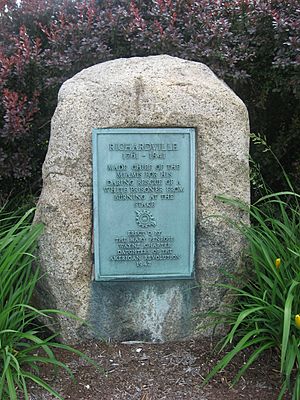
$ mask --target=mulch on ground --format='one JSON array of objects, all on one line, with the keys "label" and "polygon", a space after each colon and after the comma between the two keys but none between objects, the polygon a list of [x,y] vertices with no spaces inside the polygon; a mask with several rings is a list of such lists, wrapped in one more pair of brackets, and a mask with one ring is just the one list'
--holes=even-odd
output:
[{"label": "mulch on ground", "polygon": [[[209,339],[200,341],[196,340],[164,344],[155,344],[136,342],[132,343],[105,343],[97,341],[91,341],[76,347],[96,361],[103,367],[104,371],[100,372],[95,368],[76,356],[62,352],[58,353],[58,358],[66,363],[72,370],[75,376],[76,382],[72,381],[66,373],[60,371],[55,378],[49,366],[43,370],[43,376],[65,399],[78,400],[177,400],[181,399],[196,400],[226,400],[251,399],[276,400],[280,389],[280,380],[278,356],[270,351],[253,364],[242,379],[235,386],[231,388],[231,380],[244,364],[250,353],[246,352],[238,356],[226,370],[218,374],[204,388],[200,387],[204,378],[220,357],[212,351],[214,344]],[[55,398],[32,385],[30,395],[32,400],[51,400]]]}]

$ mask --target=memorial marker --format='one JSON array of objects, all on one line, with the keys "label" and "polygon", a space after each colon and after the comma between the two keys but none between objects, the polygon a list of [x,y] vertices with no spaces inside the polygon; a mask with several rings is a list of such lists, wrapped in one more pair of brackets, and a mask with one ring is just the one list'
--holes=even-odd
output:
[{"label": "memorial marker", "polygon": [[121,128],[117,129],[93,129],[94,210],[94,234],[95,280],[106,280],[192,278],[194,258],[195,202],[195,130],[187,128],[162,128],[158,129],[146,128]]},{"label": "memorial marker", "polygon": [[[248,222],[247,214],[218,200],[219,195],[241,200],[245,205],[250,203],[248,150],[249,140],[249,124],[246,106],[206,65],[164,55],[139,58],[112,60],[85,69],[63,84],[59,92],[57,108],[52,119],[49,147],[43,168],[43,188],[37,208],[35,221],[44,223],[45,229],[39,241],[38,255],[42,273],[37,296],[40,309],[56,308],[71,311],[80,318],[75,321],[58,315],[55,319],[63,338],[73,341],[98,337],[121,341],[136,340],[157,342],[193,338],[195,334],[195,311],[201,314],[229,303],[220,284],[224,281],[224,269],[229,275],[240,269],[245,243],[242,233],[233,229],[228,220]],[[202,326],[201,336],[212,335],[205,319],[197,322]]]}]

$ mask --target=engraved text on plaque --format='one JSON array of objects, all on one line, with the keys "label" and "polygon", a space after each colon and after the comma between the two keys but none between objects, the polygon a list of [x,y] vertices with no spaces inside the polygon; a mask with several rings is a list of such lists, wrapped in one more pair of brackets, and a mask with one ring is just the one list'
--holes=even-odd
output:
[{"label": "engraved text on plaque", "polygon": [[94,208],[94,234],[95,280],[158,279],[191,278],[193,270],[194,255],[195,163],[195,129],[186,128],[119,128],[117,129],[93,129]]}]

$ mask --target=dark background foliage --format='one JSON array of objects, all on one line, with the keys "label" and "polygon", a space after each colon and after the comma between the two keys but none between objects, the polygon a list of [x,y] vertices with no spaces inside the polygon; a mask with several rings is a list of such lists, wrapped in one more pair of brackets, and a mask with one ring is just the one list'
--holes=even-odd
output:
[{"label": "dark background foliage", "polygon": [[[300,7],[299,0],[284,2],[280,0],[130,0],[24,0],[18,5],[12,0],[0,0],[0,182],[2,199],[12,192],[38,193],[41,187],[41,166],[46,153],[50,128],[50,120],[56,105],[58,89],[63,82],[85,67],[114,58],[160,54],[167,54],[205,63],[241,97],[248,107],[252,131],[266,137],[268,142],[289,174],[293,177],[296,188],[300,188],[300,163],[299,159],[300,139],[300,73]],[[283,188],[279,166],[265,153],[254,147],[251,154],[259,163],[268,184],[275,190]]]}]

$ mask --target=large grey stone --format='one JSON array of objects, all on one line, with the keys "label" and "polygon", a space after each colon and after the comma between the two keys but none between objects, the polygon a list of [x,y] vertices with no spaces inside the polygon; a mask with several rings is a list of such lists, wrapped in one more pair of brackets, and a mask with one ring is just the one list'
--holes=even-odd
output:
[{"label": "large grey stone", "polygon": [[[71,311],[93,325],[99,335],[117,339],[172,340],[191,336],[195,330],[191,317],[194,309],[203,311],[222,305],[223,292],[211,284],[222,280],[221,268],[233,271],[240,263],[243,239],[224,219],[215,217],[221,215],[238,220],[247,217],[240,212],[218,201],[214,196],[222,194],[249,203],[248,148],[249,128],[247,111],[241,100],[205,65],[168,56],[153,56],[145,58],[121,59],[107,62],[85,69],[63,84],[58,95],[58,105],[52,120],[51,134],[48,151],[43,168],[43,187],[36,213],[36,220],[45,223],[45,230],[39,244],[39,257],[44,274],[40,289],[40,301],[42,305]],[[196,279],[192,281],[130,282],[93,282],[92,231],[92,129],[105,127],[195,127],[197,132],[197,150],[196,253],[195,259]],[[91,334],[81,323],[60,317],[59,322],[64,337],[70,339],[83,338]]]}]

